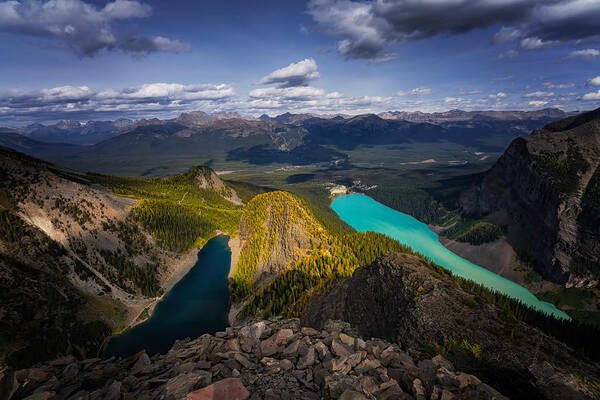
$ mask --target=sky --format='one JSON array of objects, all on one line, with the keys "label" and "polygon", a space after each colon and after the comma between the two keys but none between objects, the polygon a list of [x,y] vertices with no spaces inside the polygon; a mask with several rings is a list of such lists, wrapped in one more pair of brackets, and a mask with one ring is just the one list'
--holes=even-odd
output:
[{"label": "sky", "polygon": [[434,112],[453,109],[474,110],[532,110],[555,106],[566,111],[597,109],[600,105],[600,0],[413,0],[201,1],[0,0],[0,124],[14,126],[65,119],[100,120],[123,118],[170,118],[187,111],[234,111],[246,116],[277,115],[282,113],[355,114],[392,110]]}]

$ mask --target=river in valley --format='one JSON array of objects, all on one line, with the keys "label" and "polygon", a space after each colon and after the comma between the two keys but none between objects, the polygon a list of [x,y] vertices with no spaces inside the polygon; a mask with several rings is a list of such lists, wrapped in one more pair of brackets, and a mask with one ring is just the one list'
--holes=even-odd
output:
[{"label": "river in valley", "polygon": [[443,246],[438,239],[438,235],[429,229],[427,225],[410,216],[397,211],[382,204],[365,195],[359,194],[351,194],[337,198],[332,202],[331,207],[340,217],[344,221],[358,231],[372,231],[385,234],[410,247],[458,276],[472,280],[487,287],[517,299],[530,306],[549,314],[568,319],[568,315],[558,309],[552,304],[541,301],[525,288],[472,263],[458,256]]},{"label": "river in valley", "polygon": [[227,316],[229,309],[229,301],[228,274],[230,266],[231,251],[228,246],[228,236],[217,236],[206,243],[199,253],[197,262],[191,269],[164,297],[157,305],[152,315],[147,321],[128,330],[122,334],[112,338],[107,347],[105,354],[126,357],[146,348],[148,355],[167,352],[176,340],[188,337],[195,338],[206,333],[213,334],[218,331],[224,330],[228,325]]}]

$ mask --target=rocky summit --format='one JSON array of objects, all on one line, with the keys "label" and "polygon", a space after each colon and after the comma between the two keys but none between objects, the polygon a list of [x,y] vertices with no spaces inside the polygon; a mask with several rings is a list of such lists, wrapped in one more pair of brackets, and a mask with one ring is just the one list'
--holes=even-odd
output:
[{"label": "rocky summit", "polygon": [[167,354],[150,356],[143,351],[127,359],[113,358],[103,359],[97,358],[78,361],[71,357],[62,358],[28,369],[0,371],[0,398],[9,400],[24,399],[122,400],[137,399],[193,400],[208,399],[236,400],[253,399],[379,399],[383,400],[400,399],[504,399],[503,395],[475,376],[457,371],[451,362],[439,355],[429,359],[415,359],[397,345],[379,339],[359,337],[348,323],[329,320],[322,331],[300,326],[300,320],[273,318],[228,328],[225,332],[177,341]]}]

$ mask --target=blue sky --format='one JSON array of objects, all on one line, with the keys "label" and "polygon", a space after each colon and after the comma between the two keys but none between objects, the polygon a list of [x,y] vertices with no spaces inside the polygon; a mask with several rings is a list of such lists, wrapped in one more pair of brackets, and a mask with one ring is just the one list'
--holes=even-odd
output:
[{"label": "blue sky", "polygon": [[0,123],[11,125],[62,119],[100,119],[154,117],[167,118],[189,110],[236,111],[244,115],[277,114],[288,111],[327,114],[377,112],[388,110],[444,111],[450,109],[536,109],[555,106],[567,110],[586,110],[600,106],[600,0],[556,0],[538,1],[514,0],[383,0],[363,1],[339,0],[281,1],[170,1],[0,0],[0,112]]}]

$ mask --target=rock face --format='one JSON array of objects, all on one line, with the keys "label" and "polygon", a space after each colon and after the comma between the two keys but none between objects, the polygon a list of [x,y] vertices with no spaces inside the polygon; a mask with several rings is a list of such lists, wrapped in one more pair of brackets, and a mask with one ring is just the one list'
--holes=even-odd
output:
[{"label": "rock face", "polygon": [[196,179],[198,186],[202,189],[216,192],[229,201],[236,205],[243,205],[243,203],[235,191],[235,190],[225,185],[225,184],[211,168],[204,166],[200,166],[195,169]]},{"label": "rock face", "polygon": [[[537,385],[535,375],[531,371],[532,366],[542,360],[551,363],[560,376],[567,376],[579,369],[578,375],[595,376],[598,366],[579,360],[571,349],[537,329],[519,321],[516,325],[507,320],[502,310],[490,303],[478,304],[477,297],[462,290],[442,268],[429,267],[415,256],[403,254],[389,254],[376,260],[373,264],[356,269],[352,277],[340,282],[322,293],[312,297],[301,318],[303,324],[318,329],[326,328],[329,320],[346,320],[362,337],[380,337],[398,343],[405,348],[417,350],[433,346],[454,346],[461,349],[454,353],[448,352],[448,356],[461,369],[478,376],[511,398],[554,398],[545,393],[544,384]],[[561,388],[575,397],[587,392],[576,384],[571,386],[566,379],[557,379]],[[340,344],[333,340],[332,351],[338,354],[336,347]]]},{"label": "rock face", "polygon": [[479,184],[462,194],[460,202],[463,214],[480,216],[488,215],[497,222],[508,226],[508,240],[516,250],[526,254],[537,262],[538,272],[548,279],[569,285],[594,286],[598,284],[600,273],[600,209],[598,202],[600,175],[600,109],[552,123],[526,137],[516,138]]},{"label": "rock face", "polygon": [[[416,360],[398,346],[379,339],[365,340],[355,336],[352,328],[346,323],[331,320],[323,331],[300,327],[299,319],[274,320],[260,321],[228,329],[213,336],[206,334],[194,340],[178,341],[168,353],[148,358],[144,351],[128,359],[92,359],[77,361],[68,357],[28,369],[18,370],[0,370],[0,397],[7,400],[24,399],[168,399],[212,399],[227,400],[264,399],[462,399],[505,399],[500,393],[476,377],[456,370],[452,363],[440,356]],[[142,359],[143,369],[138,368]]]}]

